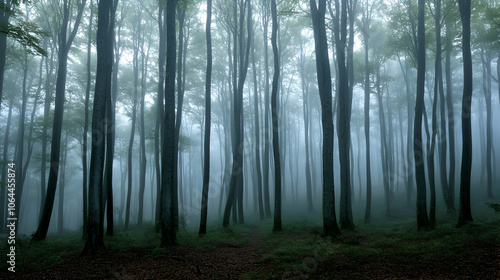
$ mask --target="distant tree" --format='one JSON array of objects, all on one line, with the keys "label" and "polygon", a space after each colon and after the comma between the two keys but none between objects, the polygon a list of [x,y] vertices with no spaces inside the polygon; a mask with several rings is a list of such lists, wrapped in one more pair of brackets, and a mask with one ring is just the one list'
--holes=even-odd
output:
[{"label": "distant tree", "polygon": [[[234,208],[233,219],[236,217],[234,213],[238,212],[238,219],[240,223],[244,223],[243,206],[243,141],[244,137],[243,118],[243,90],[248,68],[252,33],[253,31],[251,1],[239,1],[240,11],[238,19],[238,1],[234,0],[233,5],[233,14],[235,33],[234,31],[233,71],[234,117],[234,139],[233,164],[231,172],[231,178],[229,191],[224,213],[223,226],[226,227],[229,225],[230,211]],[[245,13],[243,12],[246,8],[248,14],[247,19],[247,35],[245,39],[244,30]],[[247,3],[247,7],[243,6]]]},{"label": "distant tree", "polygon": [[[94,13],[94,9],[93,0],[91,0],[90,5],[90,14],[88,30],[87,37],[88,35],[87,45],[86,78],[87,78],[86,85],[85,93],[84,110],[84,122],[82,139],[82,168],[83,178],[82,182],[83,204],[83,236],[87,235],[88,221],[88,193],[87,189],[88,183],[87,150],[88,137],[89,101],[90,97],[91,77],[91,59],[92,27],[93,17]],[[44,169],[41,173],[45,174]]]},{"label": "distant tree", "polygon": [[458,3],[462,26],[462,46],[463,68],[464,77],[463,80],[463,93],[461,119],[462,119],[462,136],[463,140],[462,149],[462,161],[460,181],[460,201],[458,226],[461,226],[469,222],[473,221],[471,213],[470,196],[471,171],[472,165],[472,143],[471,120],[471,105],[473,85],[472,65],[471,46],[471,31],[470,27],[471,11],[471,0],[457,0]]},{"label": "distant tree", "polygon": [[[51,151],[49,175],[47,186],[47,195],[44,204],[44,210],[37,230],[33,238],[35,240],[45,240],[50,221],[54,200],[58,177],[61,134],[64,108],[67,67],[67,62],[70,49],[79,27],[86,1],[82,0],[77,1],[63,0],[61,13],[62,17],[61,27],[58,36],[58,69],[56,85],[54,116],[52,134]],[[73,4],[77,4],[77,14],[74,20],[72,29],[68,31],[70,18]]]},{"label": "distant tree", "polygon": [[210,147],[211,113],[211,89],[212,67],[212,47],[211,28],[212,6],[212,0],[207,0],[207,8],[206,31],[207,53],[207,64],[205,90],[205,138],[204,142],[203,187],[202,191],[201,214],[199,234],[206,234],[207,219],[208,199],[210,172]]},{"label": "distant tree", "polygon": [[280,155],[279,134],[278,129],[279,127],[277,101],[278,97],[278,85],[280,73],[280,58],[278,54],[278,48],[277,41],[278,31],[277,6],[275,0],[271,0],[272,30],[271,42],[273,51],[274,65],[274,70],[272,86],[271,102],[273,141],[273,152],[274,158],[275,178],[274,182],[275,192],[275,198],[274,219],[273,232],[281,231],[282,227],[281,214],[281,172]]},{"label": "distant tree", "polygon": [[317,7],[315,0],[310,0],[310,5],[315,44],[316,64],[318,84],[321,102],[323,141],[323,150],[322,154],[323,162],[323,234],[326,236],[334,236],[340,233],[336,219],[335,208],[333,158],[333,120],[331,86],[331,79],[325,21],[326,0],[319,0]]}]

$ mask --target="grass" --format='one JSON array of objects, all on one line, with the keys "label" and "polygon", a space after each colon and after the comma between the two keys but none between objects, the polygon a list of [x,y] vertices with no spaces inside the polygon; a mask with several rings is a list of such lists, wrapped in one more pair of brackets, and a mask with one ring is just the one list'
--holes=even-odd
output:
[{"label": "grass", "polygon": [[[321,237],[322,227],[306,218],[289,221],[284,220],[283,232],[272,233],[272,220],[260,221],[251,225],[233,225],[227,228],[217,227],[210,229],[206,235],[199,237],[197,231],[180,230],[177,236],[179,246],[195,250],[210,251],[220,247],[240,247],[247,246],[252,238],[261,239],[258,254],[261,258],[261,265],[271,265],[277,273],[261,274],[250,271],[242,275],[240,279],[265,279],[282,278],[282,273],[292,275],[305,275],[303,278],[323,270],[340,271],[349,271],[351,277],[356,277],[357,273],[366,267],[379,266],[389,270],[396,269],[412,269],[416,260],[420,266],[441,264],[445,266],[451,263],[479,265],[485,265],[484,260],[469,257],[474,250],[482,250],[481,253],[493,258],[497,255],[500,236],[500,221],[497,216],[490,214],[489,218],[476,221],[456,229],[456,217],[439,217],[436,229],[427,231],[416,231],[415,220],[376,220],[369,224],[361,223],[356,224],[356,229],[351,231],[342,231],[342,235],[332,239]],[[52,234],[43,242],[32,242],[26,237],[18,237],[16,241],[16,270],[49,270],[62,264],[65,260],[78,257],[85,245],[80,233],[67,233],[62,235]],[[135,250],[144,250],[152,259],[161,259],[169,254],[169,249],[159,248],[160,234],[155,231],[152,224],[148,224],[143,227],[125,231],[118,229],[114,236],[105,236],[104,243],[108,249],[123,252]],[[0,266],[1,271],[6,271],[8,264],[4,261]],[[1,246],[2,253],[7,250],[6,244]]]}]

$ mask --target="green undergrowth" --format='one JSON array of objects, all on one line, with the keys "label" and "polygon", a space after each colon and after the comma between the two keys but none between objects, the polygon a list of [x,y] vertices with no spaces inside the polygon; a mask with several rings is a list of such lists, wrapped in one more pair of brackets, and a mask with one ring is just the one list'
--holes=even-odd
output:
[{"label": "green undergrowth", "polygon": [[281,270],[294,275],[308,275],[315,272],[320,265],[327,264],[328,268],[334,270],[344,269],[356,271],[363,265],[378,263],[392,263],[396,260],[403,267],[411,267],[417,259],[420,264],[434,264],[443,260],[460,263],[470,261],[470,255],[473,250],[480,249],[492,258],[497,254],[500,240],[500,221],[493,219],[471,223],[456,229],[456,219],[442,218],[434,230],[418,231],[414,221],[379,221],[368,224],[357,224],[355,230],[350,231],[342,230],[342,234],[334,238],[327,238],[321,237],[321,228],[306,221],[301,221],[283,225],[283,231],[278,233],[271,233],[272,224],[266,222],[259,227],[265,242],[262,249],[262,263],[269,263]]}]

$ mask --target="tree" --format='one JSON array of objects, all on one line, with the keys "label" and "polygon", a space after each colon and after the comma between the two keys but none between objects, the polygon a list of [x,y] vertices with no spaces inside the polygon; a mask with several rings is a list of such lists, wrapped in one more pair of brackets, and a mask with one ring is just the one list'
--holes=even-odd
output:
[{"label": "tree", "polygon": [[429,227],[429,222],[427,214],[426,198],[425,170],[424,166],[422,132],[422,116],[424,108],[425,64],[425,27],[424,23],[425,11],[425,0],[418,0],[418,27],[417,62],[417,95],[415,109],[414,132],[414,149],[415,171],[417,186],[417,223],[418,229],[424,229]]},{"label": "tree", "polygon": [[[29,4],[27,0],[0,0],[0,109],[3,95],[4,75],[7,53],[7,37],[13,38],[15,40],[23,46],[27,52],[39,54],[45,56],[47,55],[46,51],[40,45],[42,41],[40,38],[45,33],[33,23],[27,20],[22,20],[22,14],[17,10],[21,3]],[[10,23],[11,16],[16,20],[15,24]]]},{"label": "tree", "polygon": [[[243,141],[244,137],[243,118],[243,96],[244,84],[248,68],[250,50],[252,33],[252,16],[251,1],[247,1],[248,5],[247,10],[247,28],[246,47],[244,44],[244,28],[245,12],[240,12],[245,10],[243,1],[240,1],[240,6],[239,23],[237,15],[237,0],[233,1],[233,15],[235,26],[234,38],[233,65],[233,70],[234,116],[234,137],[233,164],[231,172],[231,178],[229,191],[224,213],[223,226],[227,227],[229,224],[230,213],[231,209],[237,210],[239,222],[244,223],[243,208]],[[239,24],[239,28],[235,27]]]},{"label": "tree", "polygon": [[472,67],[471,44],[470,38],[471,34],[470,24],[471,12],[471,0],[457,0],[458,3],[462,26],[462,46],[463,68],[464,77],[461,119],[462,121],[462,136],[463,140],[462,145],[462,162],[460,180],[460,200],[458,226],[460,226],[473,221],[471,213],[470,196],[471,171],[472,165],[472,144],[471,121],[471,105],[473,84]]},{"label": "tree", "polygon": [[336,52],[339,78],[338,81],[338,119],[338,128],[337,132],[339,140],[339,150],[341,186],[340,211],[340,218],[341,228],[346,229],[354,229],[352,214],[351,197],[350,166],[349,154],[350,140],[350,124],[351,116],[352,98],[349,86],[349,77],[346,62],[346,56],[345,52],[347,41],[347,0],[341,0],[341,8],[337,0],[335,0],[337,13],[340,14],[340,31],[338,25],[335,25]]},{"label": "tree", "polygon": [[103,191],[104,161],[106,147],[105,144],[105,127],[102,125],[106,115],[106,102],[111,99],[107,95],[111,94],[108,84],[111,80],[111,69],[109,61],[113,59],[109,52],[113,31],[109,29],[114,25],[109,20],[115,16],[109,16],[114,10],[112,1],[99,1],[98,7],[97,46],[97,56],[98,56],[92,120],[92,140],[91,157],[89,173],[89,210],[87,240],[84,251],[90,250],[92,254],[104,247],[101,214],[104,210],[103,197]]},{"label": "tree", "polygon": [[177,186],[175,185],[174,178],[175,165],[177,164],[174,160],[175,143],[174,139],[175,127],[175,75],[176,55],[175,20],[176,16],[175,13],[177,0],[167,0],[165,15],[166,19],[166,60],[165,83],[165,104],[164,117],[162,129],[162,159],[161,170],[162,174],[161,178],[162,182],[161,195],[161,247],[174,246],[176,242],[175,220],[174,213],[174,190]]},{"label": "tree", "polygon": [[364,218],[365,222],[369,222],[371,214],[371,198],[372,194],[371,181],[370,137],[370,120],[369,116],[370,92],[370,68],[369,53],[370,25],[372,20],[373,12],[378,1],[374,1],[370,4],[367,0],[362,11],[361,29],[364,46],[365,78],[364,76],[364,128],[366,147],[365,153],[366,161],[366,201],[365,216]]},{"label": "tree", "polygon": [[315,46],[317,75],[321,104],[323,143],[322,161],[323,165],[323,234],[326,236],[334,236],[340,233],[336,220],[335,209],[334,183],[333,158],[333,119],[331,89],[331,78],[328,54],[328,48],[325,23],[326,0],[319,0],[317,7],[315,0],[310,0],[310,5],[314,36]]},{"label": "tree", "polygon": [[76,2],[77,6],[77,13],[72,30],[68,33],[70,13],[73,2],[68,0],[63,0],[61,28],[58,35],[58,64],[59,62],[56,85],[55,104],[52,135],[51,150],[49,176],[47,186],[47,195],[44,204],[44,208],[37,231],[33,237],[34,240],[45,240],[50,221],[54,200],[58,177],[59,161],[62,123],[64,107],[67,66],[68,55],[73,41],[76,35],[82,16],[86,0],[80,0]]},{"label": "tree", "polygon": [[[87,189],[88,181],[87,156],[88,147],[87,149],[88,138],[89,100],[90,95],[91,79],[91,44],[92,34],[93,10],[93,1],[91,0],[90,5],[90,9],[91,11],[89,21],[88,31],[87,36],[88,36],[87,47],[87,60],[86,64],[87,70],[87,82],[85,91],[84,112],[84,120],[82,148],[82,168],[83,178],[82,182],[83,204],[83,236],[87,235],[88,221],[88,193]],[[42,174],[44,175],[46,171],[42,170]],[[42,186],[43,190],[45,188]]]},{"label": "tree", "polygon": [[211,29],[212,5],[212,0],[207,0],[207,9],[206,30],[207,52],[207,68],[206,73],[205,96],[205,136],[204,145],[203,184],[201,208],[201,214],[199,235],[206,234],[207,214],[208,204],[208,197],[210,174],[210,147],[211,113],[211,89],[212,67],[212,52]]},{"label": "tree", "polygon": [[274,70],[272,86],[271,102],[273,141],[273,151],[275,170],[275,198],[274,219],[273,232],[281,231],[282,227],[281,214],[281,173],[279,135],[278,128],[279,128],[277,103],[278,93],[278,85],[280,73],[280,58],[278,52],[277,40],[278,26],[276,0],[271,0],[272,28],[271,44],[272,44],[274,63]]}]

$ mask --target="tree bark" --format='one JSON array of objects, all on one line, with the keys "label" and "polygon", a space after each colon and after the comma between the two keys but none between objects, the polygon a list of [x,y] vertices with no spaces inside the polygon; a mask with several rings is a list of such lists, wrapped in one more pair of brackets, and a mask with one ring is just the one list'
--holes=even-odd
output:
[{"label": "tree bark", "polygon": [[161,247],[174,246],[176,242],[176,235],[174,211],[174,201],[176,198],[174,195],[174,190],[176,187],[174,180],[174,173],[176,169],[177,162],[174,161],[175,144],[175,75],[176,55],[175,20],[176,16],[175,13],[177,0],[167,0],[166,13],[166,38],[167,42],[166,49],[165,95],[165,108],[164,123],[162,129],[162,174],[161,178],[162,182],[161,197]]},{"label": "tree bark", "polygon": [[462,25],[462,49],[464,80],[463,88],[462,111],[462,136],[463,140],[462,147],[462,160],[460,186],[460,201],[458,227],[473,221],[471,213],[470,196],[471,171],[472,165],[472,143],[471,120],[471,106],[473,83],[472,66],[471,43],[470,39],[471,35],[470,23],[471,13],[471,0],[458,0],[460,14]]},{"label": "tree bark", "polygon": [[211,30],[212,4],[212,0],[207,0],[207,8],[206,31],[207,53],[206,79],[205,88],[205,127],[204,150],[204,158],[203,181],[200,225],[199,234],[201,235],[206,234],[207,221],[208,199],[210,172],[210,144],[211,122],[211,88],[212,66],[212,53]]},{"label": "tree bark", "polygon": [[32,240],[44,240],[46,237],[51,217],[58,177],[59,162],[61,135],[64,106],[67,66],[68,53],[75,37],[81,20],[86,1],[84,0],[78,3],[78,13],[74,23],[72,31],[68,34],[69,16],[70,10],[68,0],[63,1],[63,17],[60,31],[58,36],[59,46],[58,50],[59,52],[58,57],[59,61],[56,85],[55,105],[52,135],[51,150],[49,176],[47,186],[47,194],[44,205],[44,209],[40,221],[39,226]]},{"label": "tree bark", "polygon": [[316,6],[316,0],[310,0],[310,6],[314,33],[317,75],[321,104],[323,140],[323,150],[322,154],[323,158],[322,162],[323,170],[323,235],[328,236],[334,236],[340,233],[336,220],[335,209],[334,182],[333,157],[333,120],[331,88],[331,77],[328,53],[328,48],[325,23],[326,0],[319,0],[319,6]]},{"label": "tree bark", "polygon": [[424,109],[425,63],[425,28],[424,24],[425,2],[424,0],[418,0],[418,35],[417,60],[418,64],[417,69],[417,96],[415,108],[414,133],[414,149],[415,171],[417,186],[417,223],[418,229],[425,229],[429,227],[429,222],[427,214],[426,199],[426,192],[425,173],[423,152],[422,131],[422,114]]}]

